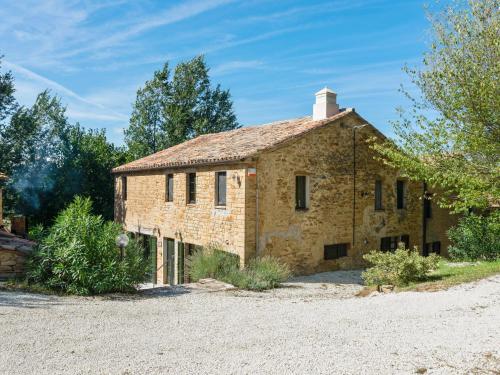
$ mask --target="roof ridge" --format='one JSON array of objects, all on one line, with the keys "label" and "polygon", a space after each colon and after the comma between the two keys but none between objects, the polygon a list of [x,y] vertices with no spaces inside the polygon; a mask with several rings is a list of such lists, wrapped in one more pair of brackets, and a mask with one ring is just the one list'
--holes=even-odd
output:
[{"label": "roof ridge", "polygon": [[355,111],[351,108],[347,108],[330,117],[320,120],[313,120],[311,116],[306,116],[292,119],[276,121],[259,125],[249,126],[217,133],[204,134],[131,162],[117,167],[112,170],[113,173],[140,170],[160,169],[164,168],[217,163],[240,160],[252,157],[262,152],[281,146],[310,132],[333,122]]}]

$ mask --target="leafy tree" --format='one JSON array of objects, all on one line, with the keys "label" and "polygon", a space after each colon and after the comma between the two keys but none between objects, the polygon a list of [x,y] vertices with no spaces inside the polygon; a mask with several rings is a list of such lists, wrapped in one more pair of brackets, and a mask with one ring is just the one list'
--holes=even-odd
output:
[{"label": "leafy tree", "polygon": [[500,165],[499,161],[500,149],[500,45],[499,0],[470,0],[466,4],[462,2],[430,17],[433,30],[433,39],[430,50],[424,55],[422,69],[405,69],[421,93],[421,97],[415,98],[404,91],[413,104],[411,111],[401,111],[401,120],[393,123],[397,142],[387,142],[373,146],[379,151],[386,163],[401,170],[412,179],[426,181],[444,191],[438,203],[457,212],[474,208],[481,210],[500,201]]},{"label": "leafy tree", "polygon": [[219,85],[212,87],[209,76],[209,70],[203,57],[199,56],[189,61],[180,63],[176,66],[172,79],[169,67],[166,63],[161,70],[155,72],[152,80],[146,82],[145,86],[138,90],[136,101],[134,105],[129,127],[125,132],[125,141],[128,147],[132,158],[139,158],[185,141],[199,135],[224,131],[239,128],[232,106],[231,98],[228,90],[222,90]]},{"label": "leafy tree", "polygon": [[[13,113],[17,106],[17,103],[14,96],[15,89],[14,86],[14,80],[11,72],[7,72],[0,75],[0,131],[3,122],[7,117]],[[0,69],[1,67],[1,60],[3,56],[0,55]]]},{"label": "leafy tree", "polygon": [[20,107],[12,116],[9,123],[0,130],[0,163],[11,177],[7,186],[5,203],[7,210],[23,214],[29,217],[32,223],[50,223],[53,219],[76,195],[91,196],[96,203],[96,211],[107,219],[113,218],[114,183],[110,172],[112,168],[126,161],[124,150],[108,143],[103,130],[85,130],[78,124],[70,124],[65,113],[65,109],[58,98],[51,96],[47,90],[38,95],[34,105],[30,108]]}]

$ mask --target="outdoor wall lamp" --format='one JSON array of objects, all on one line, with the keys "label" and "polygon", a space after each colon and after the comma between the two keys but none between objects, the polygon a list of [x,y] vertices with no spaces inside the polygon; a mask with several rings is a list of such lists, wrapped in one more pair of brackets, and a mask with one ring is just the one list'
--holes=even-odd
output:
[{"label": "outdoor wall lamp", "polygon": [[129,241],[129,239],[128,237],[124,232],[116,237],[116,244],[120,249],[120,260],[123,260],[124,256],[124,248],[128,245]]}]

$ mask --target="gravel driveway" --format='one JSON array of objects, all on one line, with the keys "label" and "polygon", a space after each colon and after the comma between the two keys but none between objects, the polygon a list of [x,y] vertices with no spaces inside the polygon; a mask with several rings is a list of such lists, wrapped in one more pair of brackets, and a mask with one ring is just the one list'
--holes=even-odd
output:
[{"label": "gravel driveway", "polygon": [[245,374],[269,373],[286,374],[407,374],[419,373],[446,374],[477,373],[498,374],[500,369],[500,276],[438,292],[386,294],[362,298],[350,297],[360,287],[356,282],[356,274],[351,274],[351,282],[326,275],[293,280],[286,288],[266,293],[255,293],[232,291],[211,291],[205,288],[179,288],[148,291],[142,296],[117,296],[93,298],[58,297],[0,291],[0,374],[17,374],[100,373],[107,374],[205,373],[216,374],[228,373]]}]

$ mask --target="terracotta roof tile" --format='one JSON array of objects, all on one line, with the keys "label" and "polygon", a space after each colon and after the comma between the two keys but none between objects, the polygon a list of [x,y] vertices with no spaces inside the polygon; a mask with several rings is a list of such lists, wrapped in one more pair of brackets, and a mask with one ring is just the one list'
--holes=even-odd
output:
[{"label": "terracotta roof tile", "polygon": [[335,115],[324,120],[314,121],[310,116],[296,119],[275,122],[257,126],[251,126],[225,132],[203,135],[193,139],[113,169],[113,173],[142,170],[160,169],[170,167],[210,164],[241,160],[257,154],[262,151],[272,148],[302,135],[312,130],[339,119],[354,111],[350,109],[346,109]]}]

